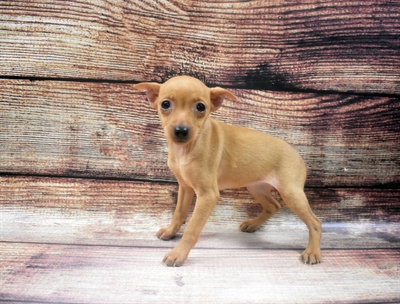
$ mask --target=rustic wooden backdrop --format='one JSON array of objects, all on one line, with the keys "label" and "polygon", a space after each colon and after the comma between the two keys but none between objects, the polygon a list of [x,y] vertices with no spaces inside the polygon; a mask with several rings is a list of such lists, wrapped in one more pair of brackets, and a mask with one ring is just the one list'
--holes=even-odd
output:
[{"label": "rustic wooden backdrop", "polygon": [[[325,221],[323,247],[332,258],[338,259],[351,249],[356,250],[350,254],[361,261],[344,269],[387,269],[373,284],[381,282],[382,289],[371,298],[372,283],[356,289],[357,293],[336,300],[400,301],[399,284],[400,208],[400,1],[316,1],[216,1],[160,0],[156,1],[118,0],[37,1],[15,0],[0,2],[0,133],[1,277],[0,301],[70,302],[117,301],[114,296],[102,298],[106,294],[121,295],[119,287],[94,295],[86,285],[47,285],[50,279],[47,268],[54,270],[53,282],[63,282],[53,257],[65,262],[65,271],[80,269],[80,264],[105,272],[90,248],[97,245],[100,255],[117,255],[113,265],[118,269],[126,267],[119,248],[127,246],[129,253],[140,258],[142,248],[171,248],[175,243],[159,243],[152,234],[170,221],[177,193],[176,181],[166,165],[167,146],[155,111],[149,108],[143,94],[132,89],[132,85],[142,81],[164,81],[175,75],[191,75],[211,86],[218,85],[232,90],[240,99],[235,102],[227,101],[215,116],[222,121],[254,128],[285,139],[297,148],[307,163],[309,174],[306,191],[315,213]],[[254,248],[282,250],[284,256],[305,246],[306,236],[299,220],[285,209],[258,234],[248,235],[238,244],[231,240],[237,237],[236,226],[243,218],[254,216],[260,210],[243,189],[224,192],[200,242],[201,248],[248,248],[250,256]],[[59,247],[87,251],[86,259],[69,261]],[[154,288],[143,287],[140,294],[144,302],[154,298]],[[300,292],[306,286],[299,286],[299,292],[285,300],[301,299],[309,303],[313,302]],[[182,292],[184,301],[196,298],[193,289]],[[331,300],[332,292],[314,299],[318,303]],[[83,270],[69,277],[71,281],[86,277]],[[252,302],[267,301],[264,294]],[[158,262],[164,253],[162,249],[154,259]],[[376,249],[387,261],[381,264]],[[41,262],[40,266],[31,266],[32,260]],[[87,297],[78,297],[79,292],[89,293]],[[282,236],[281,226],[290,231]],[[368,253],[372,260],[363,262]],[[173,281],[182,288],[180,279]],[[205,255],[213,259],[209,250]]]}]

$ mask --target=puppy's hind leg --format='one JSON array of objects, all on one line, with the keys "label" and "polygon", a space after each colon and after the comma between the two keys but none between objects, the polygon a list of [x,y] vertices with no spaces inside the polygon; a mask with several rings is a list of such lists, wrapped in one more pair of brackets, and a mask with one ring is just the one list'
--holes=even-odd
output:
[{"label": "puppy's hind leg", "polygon": [[320,248],[320,242],[322,235],[322,223],[320,219],[312,212],[305,194],[302,188],[294,186],[292,187],[278,189],[283,200],[290,209],[305,223],[308,228],[309,232],[309,242],[306,250],[302,253],[301,258],[303,262],[309,264],[313,264],[320,263],[322,259]]},{"label": "puppy's hind leg", "polygon": [[249,192],[256,201],[262,205],[263,209],[261,213],[257,217],[253,219],[249,219],[244,221],[239,225],[239,229],[244,232],[253,232],[259,229],[263,223],[273,216],[275,213],[281,209],[281,204],[273,198],[271,194],[272,186],[268,184],[259,184],[255,185],[249,186],[247,188]]}]

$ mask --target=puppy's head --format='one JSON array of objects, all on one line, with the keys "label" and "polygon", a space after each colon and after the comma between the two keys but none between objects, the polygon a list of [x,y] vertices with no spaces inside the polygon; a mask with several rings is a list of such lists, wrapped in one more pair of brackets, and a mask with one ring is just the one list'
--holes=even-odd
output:
[{"label": "puppy's head", "polygon": [[170,79],[162,84],[147,82],[136,84],[134,88],[140,90],[146,90],[148,100],[151,106],[157,110],[167,137],[173,142],[182,145],[187,144],[195,140],[211,112],[216,111],[222,104],[224,98],[236,100],[236,96],[227,90],[219,87],[209,88],[200,81],[192,77],[186,76],[179,76]]}]

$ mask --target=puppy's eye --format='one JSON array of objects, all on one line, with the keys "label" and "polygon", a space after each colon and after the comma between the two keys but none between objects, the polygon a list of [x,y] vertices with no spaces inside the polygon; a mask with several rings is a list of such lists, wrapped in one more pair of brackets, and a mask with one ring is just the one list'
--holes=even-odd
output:
[{"label": "puppy's eye", "polygon": [[205,105],[202,103],[198,103],[196,106],[196,110],[201,113],[203,113],[206,109]]},{"label": "puppy's eye", "polygon": [[162,101],[161,105],[162,109],[167,110],[171,107],[171,104],[169,100],[166,100]]}]

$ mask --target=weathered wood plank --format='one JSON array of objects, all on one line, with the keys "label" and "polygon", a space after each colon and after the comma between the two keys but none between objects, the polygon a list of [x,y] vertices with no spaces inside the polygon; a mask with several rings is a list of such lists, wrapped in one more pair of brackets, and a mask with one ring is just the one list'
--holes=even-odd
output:
[{"label": "weathered wood plank", "polygon": [[222,1],[202,2],[184,1],[131,1],[79,0],[72,3],[52,0],[36,2],[24,0],[0,2],[0,75],[10,76],[128,80],[164,80],[172,75],[189,74],[199,77],[206,82],[236,87],[288,90],[299,89],[328,90],[400,94],[400,1],[394,1],[282,1]]},{"label": "weathered wood plank", "polygon": [[316,266],[303,265],[298,259],[298,251],[238,250],[211,250],[193,249],[191,257],[182,268],[167,268],[159,262],[165,252],[154,248],[135,248],[84,246],[71,246],[9,243],[2,243],[0,249],[0,267],[2,282],[0,289],[0,301],[21,301],[47,303],[178,303],[367,303],[395,303],[400,301],[399,282],[400,252],[396,250],[334,250],[325,252],[325,262]]},{"label": "weathered wood plank", "polygon": [[[181,230],[177,239],[169,242],[160,241],[154,236],[159,228],[168,225],[171,221],[176,200],[177,185],[167,184],[79,179],[0,177],[0,205],[2,217],[1,241],[20,242],[78,244],[153,247],[173,247],[179,240],[185,226]],[[306,189],[312,209],[323,221],[323,239],[321,245],[323,249],[392,248],[400,248],[400,191],[396,189]],[[239,232],[238,225],[242,220],[255,217],[262,209],[251,198],[245,189],[234,191],[224,191],[217,206],[208,221],[197,245],[200,248],[239,248],[296,249],[305,248],[308,241],[307,228],[286,206],[257,232],[253,234]]]},{"label": "weathered wood plank", "polygon": [[[87,83],[47,81],[4,80],[0,81],[0,172],[47,175],[80,176],[175,181],[166,165],[167,147],[156,112],[148,107],[144,95],[136,91],[128,84]],[[286,140],[297,148],[305,160],[309,169],[308,186],[366,186],[397,185],[400,181],[400,152],[399,148],[400,99],[387,97],[332,95],[323,95],[311,93],[291,93],[243,90],[233,90],[241,99],[236,102],[227,101],[215,116],[220,120],[261,130]]]}]

